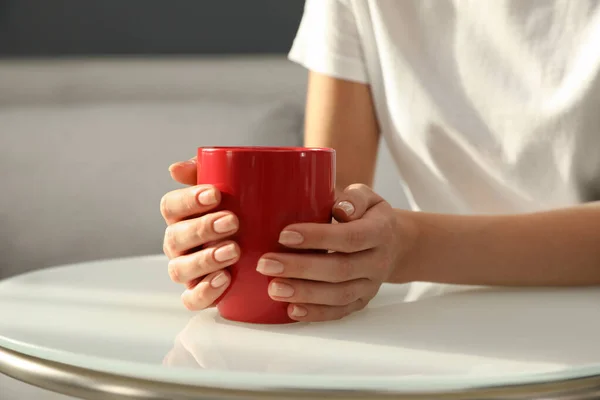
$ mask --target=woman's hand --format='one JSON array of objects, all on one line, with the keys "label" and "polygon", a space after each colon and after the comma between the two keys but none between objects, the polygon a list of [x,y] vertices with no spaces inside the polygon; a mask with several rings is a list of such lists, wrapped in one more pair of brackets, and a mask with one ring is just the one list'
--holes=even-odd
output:
[{"label": "woman's hand", "polygon": [[[187,287],[182,296],[182,301],[189,310],[199,310],[212,306],[230,284],[230,274],[223,269],[233,264],[239,259],[240,251],[238,244],[227,239],[238,230],[238,221],[236,216],[227,211],[211,212],[219,203],[221,198],[219,191],[210,185],[199,185],[176,190],[168,193],[161,199],[160,207],[161,213],[168,226],[165,232],[163,250],[170,260],[168,267],[169,275],[174,282],[183,284]],[[170,169],[172,177],[178,182],[186,184],[194,184],[196,173],[195,159],[186,162],[173,164]]]},{"label": "woman's hand", "polygon": [[316,249],[333,251],[325,254],[268,253],[258,261],[257,271],[265,275],[274,277],[269,286],[269,296],[276,301],[289,302],[288,313],[292,319],[300,321],[322,321],[339,319],[353,312],[363,309],[376,294],[382,283],[390,277],[402,254],[403,244],[400,239],[396,213],[389,204],[365,185],[350,185],[336,201],[333,212],[336,220],[341,223],[325,224],[306,223],[290,225],[281,232],[280,243],[294,249]]},{"label": "woman's hand", "polygon": [[[267,253],[259,260],[256,271],[274,278],[269,287],[269,295],[276,301],[289,302],[288,312],[291,318],[300,321],[323,321],[337,319],[364,308],[375,295],[383,282],[388,280],[408,243],[400,236],[396,213],[389,204],[365,185],[351,185],[337,198],[333,211],[337,224],[296,224],[286,227],[280,235],[280,243],[294,249],[328,250],[330,253]],[[220,193],[213,186],[201,185],[175,190],[165,195],[161,201],[161,212],[168,226],[165,233],[164,251],[170,260],[168,269],[172,280],[187,286],[181,300],[189,310],[199,310],[212,306],[230,284],[230,274],[224,269],[238,261],[240,253],[239,245],[226,239],[238,230],[238,219],[227,211],[211,212],[220,202]],[[172,177],[180,183],[191,185],[195,183],[196,167],[194,158],[187,162],[173,164],[170,169]]]}]

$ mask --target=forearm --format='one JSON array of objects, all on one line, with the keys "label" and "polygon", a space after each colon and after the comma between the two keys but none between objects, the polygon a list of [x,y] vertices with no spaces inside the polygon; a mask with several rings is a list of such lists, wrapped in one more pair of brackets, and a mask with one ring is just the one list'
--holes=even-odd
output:
[{"label": "forearm", "polygon": [[589,204],[572,208],[520,215],[496,216],[468,216],[416,213],[397,210],[399,221],[412,226],[416,236],[414,243],[399,262],[391,282],[420,281],[474,285],[543,286],[600,285],[600,204]]},{"label": "forearm", "polygon": [[369,86],[364,84],[345,81],[311,72],[309,76],[305,123],[305,132],[304,145],[311,147],[330,147],[336,149],[336,188],[341,191],[349,185],[359,183],[372,186],[379,141],[379,132]]}]

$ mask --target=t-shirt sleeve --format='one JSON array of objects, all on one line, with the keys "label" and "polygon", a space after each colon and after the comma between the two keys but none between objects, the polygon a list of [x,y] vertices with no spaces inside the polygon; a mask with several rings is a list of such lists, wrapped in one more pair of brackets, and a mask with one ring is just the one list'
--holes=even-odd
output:
[{"label": "t-shirt sleeve", "polygon": [[306,0],[302,19],[288,58],[310,70],[337,78],[364,83],[368,83],[368,76],[366,70],[360,38],[352,5],[345,0]]}]

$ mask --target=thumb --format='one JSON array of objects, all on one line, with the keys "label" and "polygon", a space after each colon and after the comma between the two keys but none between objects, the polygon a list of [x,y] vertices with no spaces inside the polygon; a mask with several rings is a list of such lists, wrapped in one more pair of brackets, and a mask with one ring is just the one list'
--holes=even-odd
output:
[{"label": "thumb", "polygon": [[198,157],[194,157],[187,161],[181,162],[177,162],[169,166],[169,171],[173,179],[178,182],[183,184],[190,185],[196,185],[197,179],[197,175],[196,158]]},{"label": "thumb", "polygon": [[384,200],[367,186],[362,184],[354,184],[347,187],[337,198],[333,208],[333,217],[339,222],[348,222],[359,219],[371,208]]}]

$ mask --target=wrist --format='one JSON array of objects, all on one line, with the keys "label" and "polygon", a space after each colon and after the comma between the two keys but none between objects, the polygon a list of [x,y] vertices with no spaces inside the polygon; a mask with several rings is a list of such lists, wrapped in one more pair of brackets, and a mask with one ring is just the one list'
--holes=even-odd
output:
[{"label": "wrist", "polygon": [[387,282],[390,283],[405,283],[423,280],[418,256],[419,252],[419,244],[422,240],[423,231],[420,226],[417,216],[418,212],[416,212],[400,209],[395,209],[395,241],[394,245],[397,249],[393,262],[392,270]]}]

